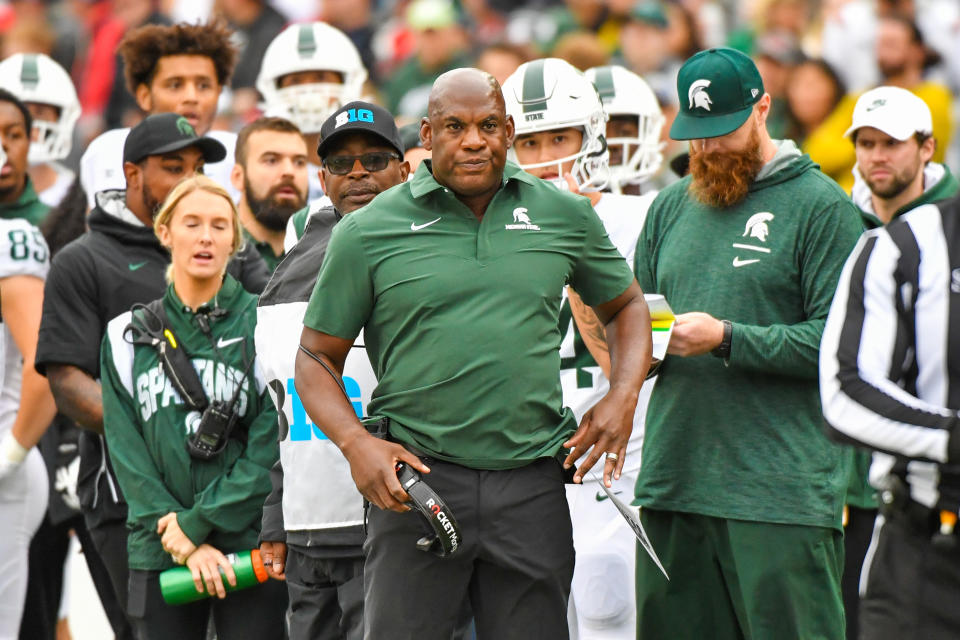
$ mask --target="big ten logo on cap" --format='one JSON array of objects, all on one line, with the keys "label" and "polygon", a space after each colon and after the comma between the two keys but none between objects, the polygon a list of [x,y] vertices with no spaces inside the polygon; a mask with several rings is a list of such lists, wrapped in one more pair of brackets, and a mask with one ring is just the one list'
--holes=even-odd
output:
[{"label": "big ten logo on cap", "polygon": [[[315,424],[310,421],[295,386],[294,378],[288,378],[286,389],[291,405],[292,420],[289,426],[289,437],[291,441],[308,441],[314,438],[322,440],[328,439],[327,435]],[[352,406],[358,418],[363,417],[364,413],[360,384],[353,377],[345,376],[342,379]]]},{"label": "big ten logo on cap", "polygon": [[342,112],[337,115],[335,123],[335,128],[339,128],[341,126],[350,122],[358,122],[356,121],[374,123],[374,116],[372,111],[368,109],[358,109],[352,108]]}]

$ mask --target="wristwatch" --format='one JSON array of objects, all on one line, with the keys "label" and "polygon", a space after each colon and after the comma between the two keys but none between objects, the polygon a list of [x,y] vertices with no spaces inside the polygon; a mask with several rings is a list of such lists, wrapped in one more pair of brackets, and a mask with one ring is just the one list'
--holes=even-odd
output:
[{"label": "wristwatch", "polygon": [[729,320],[725,319],[721,321],[723,325],[723,336],[720,344],[716,348],[711,351],[711,354],[724,360],[729,360],[731,352],[732,324]]}]

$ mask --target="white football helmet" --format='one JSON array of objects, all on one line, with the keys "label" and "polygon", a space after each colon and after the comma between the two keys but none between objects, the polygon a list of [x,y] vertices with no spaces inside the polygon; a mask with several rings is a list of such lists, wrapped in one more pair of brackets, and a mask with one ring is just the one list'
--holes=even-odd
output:
[{"label": "white football helmet", "polygon": [[626,184],[640,184],[659,170],[663,159],[662,152],[664,145],[659,138],[665,121],[655,95],[647,83],[638,75],[621,66],[592,67],[586,71],[586,76],[594,83],[601,97],[604,109],[609,117],[620,116],[635,116],[638,121],[638,137],[611,138],[607,140],[608,145],[622,145],[621,162],[610,164],[610,188],[618,194]]},{"label": "white football helmet", "polygon": [[[266,115],[284,117],[295,123],[303,133],[316,133],[320,131],[322,123],[342,105],[361,98],[363,85],[367,78],[367,72],[353,43],[343,32],[323,22],[292,24],[275,37],[265,51],[257,81],[257,88],[264,99]],[[312,83],[279,88],[279,81],[283,76],[293,73],[314,70],[328,70],[340,73],[344,79],[342,83]]]},{"label": "white football helmet", "polygon": [[[583,133],[580,151],[570,156],[547,162],[520,166],[526,170],[547,166],[557,165],[559,175],[563,175],[562,164],[573,160],[572,174],[581,191],[597,191],[605,188],[609,175],[607,144],[605,138],[606,117],[597,90],[584,74],[565,61],[557,58],[546,58],[524,63],[507,79],[502,88],[505,100],[507,113],[513,116],[517,136],[562,128],[577,128]],[[508,158],[519,164],[515,150],[511,147]],[[556,183],[563,188],[567,187],[562,178]]]},{"label": "white football helmet", "polygon": [[81,114],[81,109],[75,88],[68,73],[56,62],[44,54],[20,53],[11,56],[0,62],[0,85],[8,90],[25,103],[40,103],[55,106],[59,111],[59,118],[54,123],[33,118],[33,139],[29,148],[28,161],[32,164],[44,163],[65,159],[71,151],[74,127]]}]

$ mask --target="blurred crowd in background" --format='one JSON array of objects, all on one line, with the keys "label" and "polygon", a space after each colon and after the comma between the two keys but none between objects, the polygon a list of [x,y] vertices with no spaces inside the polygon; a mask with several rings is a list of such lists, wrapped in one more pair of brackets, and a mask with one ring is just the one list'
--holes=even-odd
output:
[{"label": "blurred crowd in background", "polygon": [[[255,86],[266,46],[287,24],[321,19],[349,35],[369,72],[365,95],[389,108],[401,121],[414,121],[424,114],[432,80],[443,71],[462,66],[478,66],[503,81],[524,61],[543,56],[561,57],[580,69],[620,63],[643,77],[656,92],[667,120],[664,138],[676,109],[675,74],[684,60],[700,49],[723,45],[735,47],[755,58],[775,106],[768,125],[774,138],[793,138],[828,174],[849,191],[853,182],[854,148],[843,136],[859,93],[878,84],[899,85],[920,95],[932,109],[938,147],[935,159],[960,169],[960,151],[952,136],[960,87],[960,3],[952,0],[369,0],[12,0],[0,3],[0,59],[19,52],[45,52],[71,72],[83,108],[68,166],[75,166],[87,143],[104,130],[135,124],[143,115],[126,87],[117,45],[127,31],[148,23],[201,22],[219,14],[232,28],[241,54],[229,86],[221,95],[216,129],[236,131],[259,115],[262,98]],[[654,183],[661,186],[676,178],[665,163]],[[671,142],[665,153],[668,159],[686,148]]]}]

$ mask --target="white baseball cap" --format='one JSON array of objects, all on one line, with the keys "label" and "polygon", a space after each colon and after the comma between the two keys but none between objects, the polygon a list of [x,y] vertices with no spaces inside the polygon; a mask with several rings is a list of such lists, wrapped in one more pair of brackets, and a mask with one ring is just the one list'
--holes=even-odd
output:
[{"label": "white baseball cap", "polygon": [[924,101],[908,90],[891,86],[882,86],[866,92],[857,101],[853,115],[852,124],[845,133],[846,138],[862,127],[873,127],[898,140],[906,140],[916,133],[933,134],[932,118],[930,110]]}]

